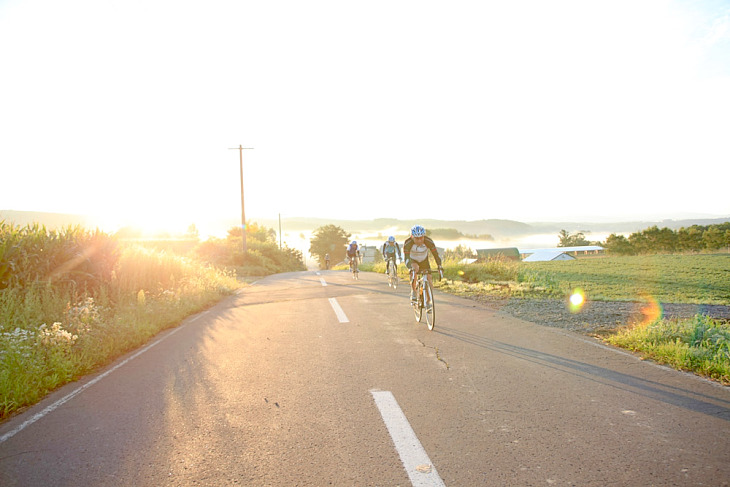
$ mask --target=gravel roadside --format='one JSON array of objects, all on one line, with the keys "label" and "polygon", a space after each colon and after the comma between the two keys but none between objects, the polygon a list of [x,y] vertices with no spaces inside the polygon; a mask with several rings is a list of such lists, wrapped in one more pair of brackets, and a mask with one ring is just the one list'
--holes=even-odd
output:
[{"label": "gravel roadside", "polygon": [[[588,301],[579,312],[574,313],[569,310],[566,302],[560,300],[517,298],[497,298],[490,296],[473,296],[469,298],[484,304],[490,308],[536,324],[564,329],[589,335],[604,335],[617,328],[638,323],[645,319],[647,303],[642,302],[604,301]],[[698,314],[704,314],[717,319],[730,320],[730,306],[664,303],[660,307],[663,319],[678,319],[691,318]]]}]

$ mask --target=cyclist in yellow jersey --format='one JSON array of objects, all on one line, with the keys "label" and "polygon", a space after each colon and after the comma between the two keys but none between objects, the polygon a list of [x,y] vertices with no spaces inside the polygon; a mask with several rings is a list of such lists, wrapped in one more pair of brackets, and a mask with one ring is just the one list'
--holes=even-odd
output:
[{"label": "cyclist in yellow jersey", "polygon": [[[403,248],[405,263],[407,267],[411,270],[411,301],[415,301],[416,277],[417,273],[422,270],[430,270],[428,255],[430,250],[435,259],[439,272],[443,273],[442,263],[435,244],[431,238],[427,236],[424,227],[420,225],[414,225],[411,230],[411,235],[404,243]],[[431,275],[428,274],[429,283],[433,284]]]}]

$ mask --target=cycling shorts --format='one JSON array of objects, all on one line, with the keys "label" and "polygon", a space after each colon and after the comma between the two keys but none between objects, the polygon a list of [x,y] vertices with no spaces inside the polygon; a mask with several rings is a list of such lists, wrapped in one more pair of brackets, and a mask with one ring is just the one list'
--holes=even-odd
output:
[{"label": "cycling shorts", "polygon": [[411,260],[411,263],[416,263],[419,267],[419,271],[424,270],[431,270],[429,260],[427,257],[425,260],[420,262],[415,260]]}]

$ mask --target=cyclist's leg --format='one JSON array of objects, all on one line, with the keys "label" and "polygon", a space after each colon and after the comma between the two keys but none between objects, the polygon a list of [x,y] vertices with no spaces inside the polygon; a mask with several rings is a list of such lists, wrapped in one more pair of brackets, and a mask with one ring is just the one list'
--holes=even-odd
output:
[{"label": "cyclist's leg", "polygon": [[419,263],[415,262],[416,261],[411,261],[411,265],[410,278],[412,291],[411,295],[411,299],[417,298],[417,283],[418,279]]},{"label": "cyclist's leg", "polygon": [[[428,281],[431,286],[431,288],[433,288],[432,279],[430,272],[430,263],[428,258],[419,264],[422,271],[426,271],[429,272],[426,276]],[[425,302],[424,305],[428,305],[431,303]],[[426,299],[430,299],[430,297]]]}]

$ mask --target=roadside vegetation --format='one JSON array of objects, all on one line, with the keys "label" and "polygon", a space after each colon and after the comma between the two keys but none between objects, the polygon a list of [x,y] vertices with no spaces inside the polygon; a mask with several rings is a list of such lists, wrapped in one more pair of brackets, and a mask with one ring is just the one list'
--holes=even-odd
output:
[{"label": "roadside vegetation", "polygon": [[119,356],[140,346],[162,330],[176,326],[186,317],[208,307],[240,288],[247,277],[304,269],[300,252],[285,248],[279,250],[270,231],[253,224],[247,234],[248,252],[243,254],[241,229],[231,229],[226,239],[214,239],[201,243],[194,241],[132,241],[75,226],[52,232],[37,224],[19,227],[0,221],[0,420],[40,400],[50,391],[112,361]]},{"label": "roadside vegetation", "polygon": [[640,353],[645,357],[670,366],[679,370],[690,371],[718,381],[726,385],[730,385],[730,324],[726,321],[716,320],[703,315],[698,315],[690,320],[658,320],[648,323],[617,330],[615,334],[607,337],[605,341],[611,344]]}]

